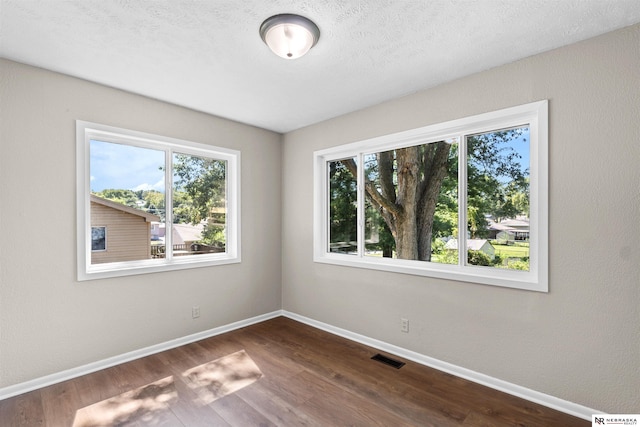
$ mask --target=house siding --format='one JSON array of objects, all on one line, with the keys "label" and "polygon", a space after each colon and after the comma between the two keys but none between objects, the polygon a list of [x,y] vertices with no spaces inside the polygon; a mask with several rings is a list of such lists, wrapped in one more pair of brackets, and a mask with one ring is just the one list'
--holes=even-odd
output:
[{"label": "house siding", "polygon": [[106,251],[92,251],[91,260],[92,264],[138,260],[151,258],[150,240],[151,236],[151,225],[145,218],[92,202],[91,207],[91,227],[106,226]]}]

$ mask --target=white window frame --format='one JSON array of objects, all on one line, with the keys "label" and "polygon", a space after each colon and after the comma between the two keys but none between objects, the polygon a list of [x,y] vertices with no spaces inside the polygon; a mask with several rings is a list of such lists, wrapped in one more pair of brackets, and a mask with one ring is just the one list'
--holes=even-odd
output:
[{"label": "white window frame", "polygon": [[[236,263],[241,262],[240,235],[240,152],[235,150],[105,125],[76,120],[77,213],[77,277],[79,281],[159,272]],[[90,158],[90,140],[98,140],[164,151],[166,160],[165,191],[173,187],[171,161],[174,152],[190,155],[208,157],[226,161],[227,184],[226,219],[226,240],[224,253],[201,254],[190,256],[173,257],[169,250],[166,258],[95,264],[91,264]],[[171,221],[166,221],[166,246],[171,247],[172,242]],[[168,213],[171,206],[171,199],[167,197],[166,204]]]},{"label": "white window frame", "polygon": [[[548,292],[548,100],[531,103],[374,138],[335,147],[314,152],[314,262],[401,273],[467,282],[544,292]],[[530,138],[530,259],[529,271],[513,270],[466,265],[466,240],[460,242],[459,265],[442,264],[429,262],[365,256],[362,241],[364,192],[362,167],[364,154],[383,151],[459,137],[459,195],[458,230],[467,230],[466,193],[466,136],[517,127],[529,124]],[[328,176],[327,167],[328,162],[354,157],[358,158],[358,197],[359,213],[358,228],[359,242],[357,255],[328,252],[329,232],[328,228],[329,218]]]}]

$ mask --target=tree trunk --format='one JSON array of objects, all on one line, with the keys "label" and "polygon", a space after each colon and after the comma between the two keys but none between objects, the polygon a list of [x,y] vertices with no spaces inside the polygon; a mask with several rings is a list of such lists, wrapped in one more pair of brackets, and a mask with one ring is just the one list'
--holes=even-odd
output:
[{"label": "tree trunk", "polygon": [[430,261],[431,257],[431,250],[433,234],[433,227],[434,217],[442,184],[447,174],[447,162],[452,145],[442,141],[429,145],[425,151],[423,162],[424,176],[418,196],[419,198],[417,215],[418,237],[419,235],[418,245],[419,251],[417,259],[424,261]]},{"label": "tree trunk", "polygon": [[401,209],[399,213],[395,216],[396,236],[396,246],[397,258],[404,259],[414,260],[418,258],[417,211],[417,193],[420,180],[419,150],[418,146],[414,146],[396,150],[397,172],[397,190],[396,203]]},{"label": "tree trunk", "polygon": [[[395,150],[395,166],[393,151],[382,152],[377,154],[377,166],[379,177],[379,188],[373,182],[365,180],[365,190],[368,198],[375,208],[379,210],[383,218],[395,240],[397,257],[401,259],[429,261],[431,256],[432,227],[440,189],[447,172],[447,162],[451,146],[443,141],[419,146],[414,146]],[[347,159],[344,163],[354,176],[357,176],[357,166],[353,160]],[[383,256],[391,256],[384,250]],[[398,183],[394,183],[394,172]]]}]

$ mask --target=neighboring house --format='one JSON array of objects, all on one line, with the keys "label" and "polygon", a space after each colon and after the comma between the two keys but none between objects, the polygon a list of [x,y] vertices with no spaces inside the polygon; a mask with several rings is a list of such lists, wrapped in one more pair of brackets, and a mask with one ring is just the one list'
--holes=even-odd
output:
[{"label": "neighboring house", "polygon": [[[495,257],[495,249],[488,240],[484,239],[467,239],[467,250],[479,251],[485,253],[492,261]],[[452,250],[458,250],[458,244],[457,239],[450,239],[445,245],[445,249]]]},{"label": "neighboring house", "polygon": [[174,250],[174,255],[180,255],[191,251],[191,245],[196,242],[201,240],[204,228],[203,224],[198,224],[196,225],[180,223],[181,224],[174,224],[172,233],[174,249],[177,245],[184,245],[183,253],[178,250]]},{"label": "neighboring house", "polygon": [[515,241],[529,241],[529,223],[528,219],[522,219],[518,218],[516,219],[507,219],[497,223],[493,222],[490,222],[489,227],[489,238],[507,242],[507,243]]},{"label": "neighboring house", "polygon": [[[204,222],[196,225],[181,223],[177,224],[173,224],[172,232],[173,250],[173,254],[177,256],[181,255],[190,254],[201,251],[209,252],[208,249],[201,249],[200,247],[206,247],[206,245],[201,245],[198,247],[193,246],[193,244],[202,240],[202,234],[204,230]],[[166,229],[165,224],[154,222],[151,227],[151,235],[152,241],[159,241],[162,248],[153,254],[163,253],[164,249]]]},{"label": "neighboring house", "polygon": [[515,241],[515,232],[511,230],[504,230],[496,233],[494,238],[497,242],[499,244],[503,244],[512,245]]},{"label": "neighboring house", "polygon": [[92,254],[91,259],[91,264],[147,259],[151,258],[151,222],[161,220],[158,216],[105,199],[91,195]]}]

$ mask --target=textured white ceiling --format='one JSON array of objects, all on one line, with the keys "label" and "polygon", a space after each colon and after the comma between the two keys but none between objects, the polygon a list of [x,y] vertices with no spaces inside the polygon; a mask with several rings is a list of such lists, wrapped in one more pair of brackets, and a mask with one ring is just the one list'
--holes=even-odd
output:
[{"label": "textured white ceiling", "polygon": [[[17,61],[64,73],[275,131],[285,132],[567,44],[640,22],[640,0],[628,0],[254,0],[0,0],[0,56]],[[321,30],[320,42],[305,56],[296,60],[284,60],[271,53],[261,40],[258,31],[263,20],[277,13],[297,13],[312,19]]]}]

